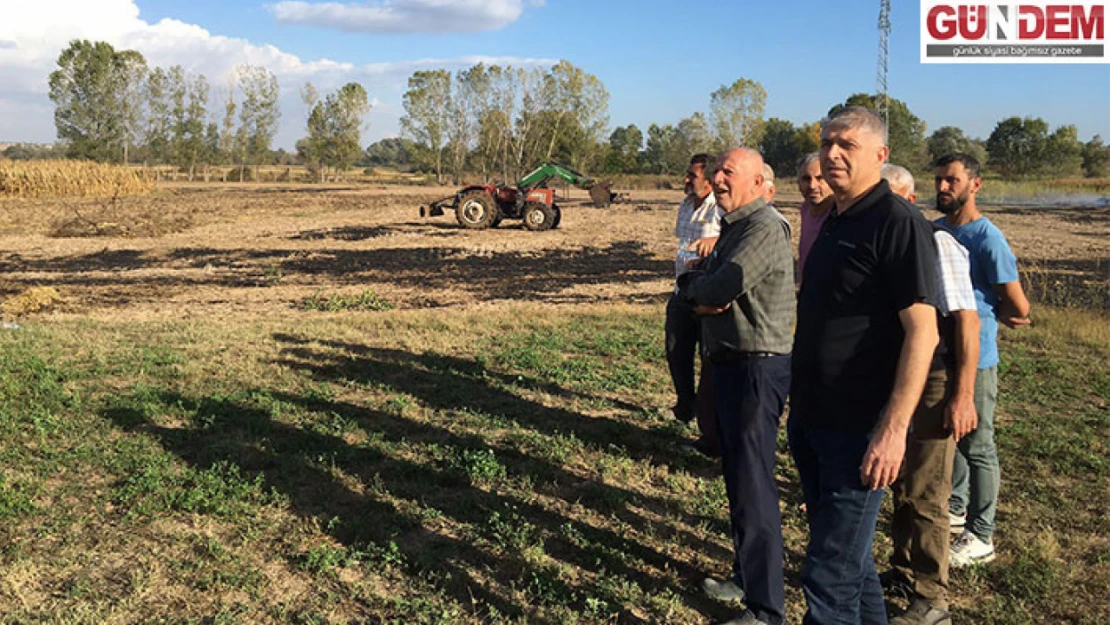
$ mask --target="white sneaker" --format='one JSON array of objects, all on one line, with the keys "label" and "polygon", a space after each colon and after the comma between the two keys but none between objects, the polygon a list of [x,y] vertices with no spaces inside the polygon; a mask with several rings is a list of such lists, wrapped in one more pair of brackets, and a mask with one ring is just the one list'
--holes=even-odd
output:
[{"label": "white sneaker", "polygon": [[951,547],[950,554],[950,567],[955,568],[967,567],[973,564],[983,564],[995,560],[995,552],[993,541],[985,542],[981,540],[969,531],[965,530],[956,540]]},{"label": "white sneaker", "polygon": [[959,516],[949,512],[950,532],[952,534],[959,534],[963,533],[967,517],[966,512],[962,515]]}]

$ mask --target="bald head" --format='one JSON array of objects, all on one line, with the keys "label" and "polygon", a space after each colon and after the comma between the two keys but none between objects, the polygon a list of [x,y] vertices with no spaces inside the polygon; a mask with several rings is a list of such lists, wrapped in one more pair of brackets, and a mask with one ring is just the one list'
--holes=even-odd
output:
[{"label": "bald head", "polygon": [[721,154],[717,171],[713,178],[714,192],[718,204],[726,212],[732,212],[750,203],[763,195],[764,189],[763,159],[759,152],[749,148],[740,147],[730,149]]}]

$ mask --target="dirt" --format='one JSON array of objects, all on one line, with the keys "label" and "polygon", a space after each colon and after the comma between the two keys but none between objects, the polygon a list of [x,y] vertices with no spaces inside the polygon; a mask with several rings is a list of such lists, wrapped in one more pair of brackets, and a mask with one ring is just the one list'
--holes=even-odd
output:
[{"label": "dirt", "polygon": [[[537,233],[524,230],[519,221],[506,221],[497,229],[470,232],[458,226],[451,211],[439,218],[420,219],[417,207],[453,191],[445,187],[242,184],[164,185],[147,197],[120,199],[115,203],[93,200],[0,200],[0,302],[36,286],[54,287],[65,299],[43,315],[130,319],[169,319],[215,316],[317,314],[301,311],[301,302],[317,293],[357,294],[369,289],[401,309],[489,306],[510,299],[557,305],[606,302],[662,303],[673,284],[673,216],[682,194],[677,191],[634,191],[631,203],[603,209],[591,208],[585,191],[573,191],[563,205],[562,225],[556,230]],[[1041,301],[1110,308],[1110,208],[1069,208],[989,207],[984,211],[1005,232],[1020,259],[1028,289]],[[776,203],[797,231],[799,197],[785,188]]]}]

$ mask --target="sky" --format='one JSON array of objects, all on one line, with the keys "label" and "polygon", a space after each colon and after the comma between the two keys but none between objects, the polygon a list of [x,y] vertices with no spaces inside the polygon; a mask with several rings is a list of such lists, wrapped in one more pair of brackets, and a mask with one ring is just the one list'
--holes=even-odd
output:
[{"label": "sky", "polygon": [[[289,150],[304,133],[305,108],[298,93],[307,81],[325,94],[352,80],[364,84],[373,104],[364,134],[364,144],[398,134],[406,80],[416,69],[463,69],[480,62],[542,67],[564,59],[599,77],[610,93],[610,127],[674,123],[697,111],[707,111],[711,92],[742,77],[759,81],[768,92],[765,114],[801,124],[815,121],[852,93],[876,91],[879,0],[810,0],[689,2],[653,0],[188,0],[0,0],[0,142],[54,142],[53,104],[48,98],[47,79],[61,51],[75,38],[106,41],[118,49],[138,49],[152,66],[183,65],[188,72],[204,74],[213,86],[212,110],[219,108],[231,69],[245,62],[265,66],[280,79],[282,118],[275,145]],[[1073,123],[1084,142],[1098,133],[1110,144],[1110,65],[953,65],[920,63],[920,1],[894,0],[889,57],[889,92],[927,123],[928,132],[945,125],[961,127],[968,136],[986,138],[1000,119],[1012,116],[1043,117],[1052,128]]]}]

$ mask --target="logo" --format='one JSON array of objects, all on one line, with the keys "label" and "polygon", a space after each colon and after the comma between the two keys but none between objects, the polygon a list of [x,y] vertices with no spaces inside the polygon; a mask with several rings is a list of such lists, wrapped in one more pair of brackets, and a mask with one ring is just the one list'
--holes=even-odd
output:
[{"label": "logo", "polygon": [[1003,0],[985,0],[961,2],[957,0],[921,0],[921,63],[1110,63],[1106,33],[1107,2],[1075,1],[1068,3],[1036,0],[1017,3]]}]

